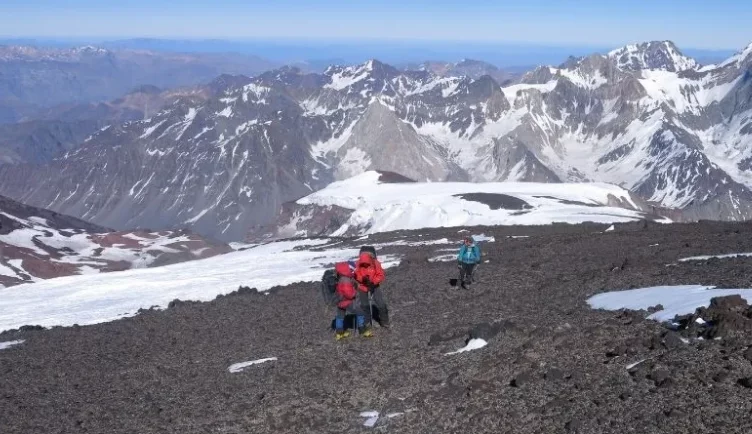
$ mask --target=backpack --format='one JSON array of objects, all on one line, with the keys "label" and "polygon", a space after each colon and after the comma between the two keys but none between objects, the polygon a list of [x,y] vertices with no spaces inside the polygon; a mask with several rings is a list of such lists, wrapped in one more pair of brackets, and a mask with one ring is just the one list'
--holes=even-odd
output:
[{"label": "backpack", "polygon": [[340,299],[336,291],[336,287],[339,279],[335,270],[334,269],[330,269],[325,271],[322,277],[321,282],[321,292],[323,301],[329,306],[336,306]]},{"label": "backpack", "polygon": [[377,257],[376,250],[374,246],[367,246],[367,245],[361,247],[359,253],[367,252],[371,254],[375,259],[379,259]]}]

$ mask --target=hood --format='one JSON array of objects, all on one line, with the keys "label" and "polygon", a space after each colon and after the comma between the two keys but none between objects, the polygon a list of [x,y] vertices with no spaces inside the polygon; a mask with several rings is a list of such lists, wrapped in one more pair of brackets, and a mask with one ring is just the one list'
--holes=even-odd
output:
[{"label": "hood", "polygon": [[372,257],[371,254],[367,252],[364,252],[359,255],[359,262],[362,267],[364,265],[369,266],[373,265],[374,261],[373,255]]},{"label": "hood", "polygon": [[340,262],[335,265],[335,270],[337,274],[345,277],[352,277],[352,270],[348,262]]}]

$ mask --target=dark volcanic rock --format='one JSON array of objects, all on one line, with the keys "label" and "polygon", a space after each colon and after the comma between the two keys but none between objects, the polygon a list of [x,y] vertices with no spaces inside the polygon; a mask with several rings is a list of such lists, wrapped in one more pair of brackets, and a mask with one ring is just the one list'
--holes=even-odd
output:
[{"label": "dark volcanic rock", "polygon": [[501,209],[512,210],[517,210],[519,211],[533,208],[528,203],[521,199],[509,195],[493,193],[469,193],[465,194],[459,194],[454,196],[464,199],[464,200],[478,202],[489,206],[490,209],[495,210]]},{"label": "dark volcanic rock", "polygon": [[666,368],[656,368],[649,374],[648,378],[654,382],[656,386],[662,386],[666,384],[670,381],[671,377],[671,372]]},{"label": "dark volcanic rock", "polygon": [[683,347],[686,344],[682,340],[681,336],[677,332],[670,331],[663,337],[663,343],[666,348],[671,349],[675,349]]},{"label": "dark volcanic rock", "polygon": [[509,385],[515,388],[519,388],[530,382],[533,378],[533,373],[529,372],[525,372],[518,374],[510,381]]},{"label": "dark volcanic rock", "polygon": [[[390,305],[391,330],[375,327],[375,337],[334,341],[330,326],[335,311],[321,305],[317,282],[292,284],[263,294],[246,287],[208,303],[177,302],[172,309],[145,310],[135,317],[89,326],[3,333],[1,341],[24,339],[25,343],[0,351],[0,430],[2,434],[73,433],[322,433],[366,432],[360,412],[373,409],[382,415],[375,429],[397,434],[458,432],[527,434],[572,432],[618,434],[625,432],[682,434],[690,432],[752,433],[750,389],[752,365],[743,357],[751,342],[738,330],[735,339],[698,340],[667,351],[664,325],[645,319],[646,312],[614,312],[589,309],[585,299],[604,290],[702,282],[727,287],[746,287],[752,266],[750,258],[725,259],[711,266],[685,263],[664,267],[681,257],[721,251],[752,251],[752,223],[728,224],[701,223],[682,225],[657,225],[619,235],[617,244],[596,225],[544,227],[468,228],[501,241],[484,244],[484,254],[492,261],[481,269],[483,279],[469,292],[454,291],[443,281],[455,271],[452,264],[416,262],[387,269],[384,288]],[[399,240],[422,241],[458,237],[456,227],[370,236],[369,244],[379,245]],[[444,355],[462,346],[470,331],[492,331],[502,317],[516,326],[501,329],[485,348],[461,354]],[[437,247],[380,246],[379,255],[399,254],[431,257]],[[230,373],[229,365],[269,357],[279,359]],[[610,273],[608,265],[629,255],[631,265],[619,273]],[[344,240],[336,248],[357,248],[360,242]],[[746,317],[746,309],[718,311]],[[710,307],[701,316],[710,322]],[[618,356],[604,357],[610,349]]]},{"label": "dark volcanic rock", "polygon": [[748,389],[752,389],[752,377],[745,377],[738,380],[737,383],[741,386]]}]

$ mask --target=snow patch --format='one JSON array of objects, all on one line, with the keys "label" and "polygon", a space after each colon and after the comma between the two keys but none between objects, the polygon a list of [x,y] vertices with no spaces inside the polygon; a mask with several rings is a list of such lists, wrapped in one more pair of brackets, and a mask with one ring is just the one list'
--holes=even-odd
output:
[{"label": "snow patch", "polygon": [[14,340],[16,341],[12,341],[0,342],[0,350],[3,350],[11,347],[17,345],[21,344],[25,341],[23,340]]},{"label": "snow patch", "polygon": [[717,289],[713,286],[695,285],[679,285],[677,286],[661,286],[603,293],[589,298],[587,302],[594,309],[617,310],[623,309],[642,310],[660,304],[665,308],[652,314],[646,318],[662,322],[672,320],[675,316],[694,313],[698,307],[709,307],[711,298],[733,295],[739,295],[747,301],[752,301],[752,289]]},{"label": "snow patch", "polygon": [[364,426],[369,427],[369,428],[375,426],[379,418],[379,412],[377,411],[365,411],[360,413],[360,416],[368,419],[364,422]]},{"label": "snow patch", "polygon": [[331,75],[331,82],[323,86],[327,89],[340,90],[345,89],[365,79],[369,76],[370,69],[361,67],[349,67]]},{"label": "snow patch", "polygon": [[233,115],[233,110],[232,106],[227,106],[226,108],[221,111],[216,113],[217,118],[218,117],[222,117],[229,118]]},{"label": "snow patch", "polygon": [[250,366],[257,365],[268,362],[277,360],[277,357],[268,357],[270,358],[256,359],[258,360],[249,361],[238,363],[232,365],[228,368],[229,372],[233,373],[237,373],[242,371],[246,368]]},{"label": "snow patch", "polygon": [[736,253],[716,255],[709,255],[697,256],[681,258],[677,261],[681,262],[698,261],[703,261],[713,259],[724,259],[742,257],[752,257],[752,252],[748,252],[746,253]]},{"label": "snow patch", "polygon": [[488,342],[482,339],[478,338],[474,338],[469,340],[466,345],[466,346],[458,350],[453,352],[445,353],[445,355],[453,355],[475,350],[480,349],[488,345]]}]

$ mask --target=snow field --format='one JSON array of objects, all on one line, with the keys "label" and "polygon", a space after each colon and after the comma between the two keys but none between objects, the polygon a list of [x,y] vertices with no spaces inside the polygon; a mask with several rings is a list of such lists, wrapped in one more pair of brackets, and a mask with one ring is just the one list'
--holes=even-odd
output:
[{"label": "snow field", "polygon": [[[233,292],[240,286],[256,287],[261,292],[277,285],[287,285],[297,282],[318,281],[328,264],[357,257],[359,249],[344,249],[313,251],[304,248],[327,244],[330,240],[295,240],[267,244],[210,258],[154,268],[133,269],[120,272],[62,277],[4,289],[0,298],[0,331],[19,328],[24,325],[40,325],[46,327],[96,324],[135,315],[139,309],[152,307],[165,308],[173,299],[204,301],[210,301],[218,295]],[[386,256],[381,259],[385,268],[397,265],[400,261],[394,257]]]},{"label": "snow field", "polygon": [[[380,183],[378,172],[370,171],[346,180],[333,183],[327,187],[297,201],[299,205],[337,206],[355,210],[349,218],[332,236],[342,235],[352,228],[363,228],[366,234],[399,230],[419,229],[429,227],[493,225],[541,225],[556,222],[571,223],[594,222],[609,223],[639,220],[643,218],[628,191],[612,185],[599,183],[572,184],[518,183],[513,182],[497,183]],[[470,193],[486,193],[507,195],[523,200],[533,208],[525,210],[494,209],[480,202],[463,199],[457,196]],[[617,198],[635,209],[627,209],[608,205],[611,198]]]}]

